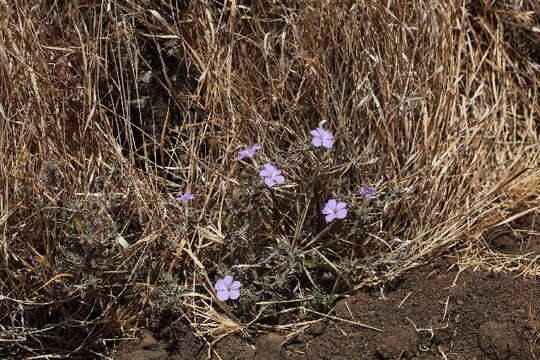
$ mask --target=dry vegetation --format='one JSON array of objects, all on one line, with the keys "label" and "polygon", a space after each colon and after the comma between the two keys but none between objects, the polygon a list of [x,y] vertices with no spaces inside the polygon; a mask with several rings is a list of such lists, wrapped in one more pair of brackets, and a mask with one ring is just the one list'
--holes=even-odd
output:
[{"label": "dry vegetation", "polygon": [[[0,1],[0,355],[66,356],[89,351],[97,355],[139,327],[152,327],[164,336],[185,321],[208,341],[229,331],[251,331],[270,328],[297,329],[316,312],[326,312],[337,295],[387,280],[445,251],[458,251],[465,264],[505,270],[505,263],[525,276],[539,276],[540,264],[492,252],[481,237],[489,228],[529,211],[538,211],[540,180],[540,17],[538,0],[466,1],[225,0],[110,1]],[[242,295],[238,302],[217,303],[213,290],[214,281],[229,272],[243,282]],[[319,213],[323,203],[333,196],[349,203],[349,217],[327,228]],[[309,133],[323,119],[337,138],[331,151],[312,148]],[[275,163],[285,174],[286,184],[270,189],[259,180],[258,165]],[[237,151],[256,142],[262,146],[254,160],[237,161]],[[361,184],[376,185],[383,195],[368,202],[357,193]],[[171,199],[189,187],[197,196],[187,205]]]}]

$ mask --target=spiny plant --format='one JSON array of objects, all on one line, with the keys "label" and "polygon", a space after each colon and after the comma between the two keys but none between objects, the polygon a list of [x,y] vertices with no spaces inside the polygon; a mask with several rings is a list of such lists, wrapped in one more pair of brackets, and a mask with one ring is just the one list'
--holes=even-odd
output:
[{"label": "spiny plant", "polygon": [[[318,251],[332,250],[342,256],[343,248],[338,248],[339,241],[327,242],[331,224],[336,219],[344,219],[348,212],[346,203],[330,198],[322,208],[310,211],[309,215],[304,214],[305,229],[294,228],[286,229],[280,234],[274,233],[284,239],[293,239],[290,232],[297,231],[306,235],[310,229],[320,228],[321,215],[324,215],[327,226],[319,232],[313,233],[302,238],[305,244],[296,243],[292,240],[285,240],[288,244],[288,251],[274,253],[272,249],[279,249],[284,243],[273,244],[269,242],[270,255],[261,250],[260,239],[243,240],[250,242],[252,246],[228,248],[224,253],[221,248],[218,262],[221,267],[228,262],[231,269],[239,265],[239,262],[248,261],[242,265],[251,269],[240,276],[245,282],[253,285],[244,290],[257,294],[256,298],[258,302],[279,301],[301,296],[300,289],[304,292],[312,286],[317,293],[323,291],[318,278],[310,275],[310,270],[302,264],[312,245],[318,245]],[[264,192],[271,201],[276,214],[274,220],[282,219],[281,212],[292,213],[298,204],[290,203],[288,207],[277,199],[272,191],[275,186],[286,187],[288,183],[280,170],[271,164],[264,164],[259,174],[266,185],[270,188],[270,192],[259,186],[239,202],[228,207],[233,208],[244,203],[254,204],[253,197],[259,197],[258,192]],[[313,174],[313,178],[305,177],[293,178],[288,181],[304,185],[291,188],[291,196],[297,197],[296,188],[304,190],[306,179],[314,189],[308,193],[314,197],[330,193],[330,189],[324,188],[335,184],[331,182],[322,183],[316,180],[326,171],[325,167],[318,164],[315,170],[306,169],[307,173]],[[240,294],[237,290],[241,287],[241,282],[233,282],[231,275],[226,275],[227,285],[222,278],[215,283],[218,300],[237,299]],[[321,124],[309,133],[313,136],[311,142],[314,147],[332,148],[334,144],[334,137],[331,131],[324,129]],[[257,150],[261,150],[260,154],[264,154],[264,149],[257,144],[238,152],[238,161],[247,158],[253,159]],[[373,186],[361,186],[359,193],[369,199],[377,197],[378,192]],[[278,264],[284,271],[276,271],[263,266],[276,256],[279,258]],[[253,225],[227,221],[226,225],[240,228],[253,228]],[[301,205],[309,210],[309,204],[319,206],[320,202],[307,197],[307,203]],[[249,180],[244,183],[240,180],[237,186],[244,187],[255,186],[255,180]],[[298,256],[290,256],[298,249],[308,250]],[[315,154],[302,154],[302,157],[309,157],[317,159]],[[283,166],[290,170],[289,161],[283,160]],[[346,228],[342,227],[339,236],[345,237]],[[248,313],[255,314],[259,312],[252,308]],[[250,214],[253,222],[252,214],[261,209],[253,209]],[[303,146],[306,152],[311,152],[311,148]],[[361,242],[362,238],[356,237],[355,242]],[[229,288],[230,284],[236,284],[234,288]],[[233,289],[234,296],[228,296]],[[312,282],[309,287],[307,279]],[[245,214],[241,215],[245,222]],[[251,304],[255,304],[251,296]],[[295,153],[294,158],[301,154]],[[246,254],[240,254],[246,249]],[[322,153],[322,157],[329,155]],[[362,208],[356,210],[362,212]],[[340,190],[334,189],[336,193]]]}]

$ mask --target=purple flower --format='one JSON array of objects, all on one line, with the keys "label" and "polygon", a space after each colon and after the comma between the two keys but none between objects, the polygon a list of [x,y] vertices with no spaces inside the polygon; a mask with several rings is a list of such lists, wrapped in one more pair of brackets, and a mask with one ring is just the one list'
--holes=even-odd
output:
[{"label": "purple flower", "polygon": [[231,239],[235,242],[235,243],[240,244],[247,242],[247,239],[245,237],[238,235],[233,235]]},{"label": "purple flower", "polygon": [[376,188],[371,186],[363,186],[359,189],[359,193],[364,196],[368,198],[372,198],[377,197],[379,193],[378,192]]},{"label": "purple flower", "polygon": [[270,187],[271,187],[278,183],[284,183],[284,178],[281,174],[281,171],[274,166],[270,164],[265,164],[262,171],[260,171],[260,176],[264,177],[264,180],[266,184]]},{"label": "purple flower", "polygon": [[216,285],[215,283],[215,288],[217,292],[217,298],[221,301],[225,301],[229,299],[233,299],[234,300],[239,298],[240,294],[239,288],[241,287],[241,283],[238,281],[233,281],[233,277],[228,274],[225,278],[217,280]]},{"label": "purple flower", "polygon": [[239,151],[238,156],[238,160],[241,160],[246,157],[253,157],[256,151],[262,148],[258,144],[254,144],[251,148],[243,149]]},{"label": "purple flower", "polygon": [[346,203],[342,202],[338,202],[334,199],[330,199],[326,204],[322,210],[322,214],[324,214],[327,216],[325,218],[327,222],[331,222],[332,221],[336,218],[342,219],[346,217],[347,214]]},{"label": "purple flower", "polygon": [[174,198],[175,200],[185,202],[194,198],[194,197],[189,190],[186,190],[183,195],[179,196]]},{"label": "purple flower", "polygon": [[324,129],[320,127],[319,127],[314,130],[310,131],[310,133],[313,137],[312,142],[315,147],[319,147],[322,146],[326,148],[330,148],[332,147],[334,142],[333,139],[333,135],[331,132]]}]

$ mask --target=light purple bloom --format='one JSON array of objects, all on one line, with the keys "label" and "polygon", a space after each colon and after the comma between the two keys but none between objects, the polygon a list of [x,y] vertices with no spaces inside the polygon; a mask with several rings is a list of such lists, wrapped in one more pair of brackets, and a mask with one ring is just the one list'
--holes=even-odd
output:
[{"label": "light purple bloom", "polygon": [[331,132],[324,129],[320,127],[319,127],[314,130],[310,131],[310,133],[313,137],[312,142],[315,147],[319,147],[322,146],[326,148],[330,148],[332,147],[334,142],[333,139],[333,135]]},{"label": "light purple bloom", "polygon": [[238,156],[238,160],[241,160],[246,157],[253,157],[256,151],[262,148],[258,144],[254,144],[251,148],[243,149],[239,151]]},{"label": "light purple bloom", "polygon": [[244,243],[248,241],[247,240],[245,237],[238,235],[233,235],[231,240],[238,244]]},{"label": "light purple bloom", "polygon": [[332,221],[336,218],[342,219],[346,217],[347,214],[346,203],[342,202],[338,202],[334,199],[330,199],[326,204],[322,210],[322,214],[324,214],[327,216],[325,218],[327,222],[331,222]]},{"label": "light purple bloom", "polygon": [[284,183],[284,178],[281,174],[281,171],[274,166],[270,164],[265,164],[262,171],[260,171],[260,176],[264,177],[264,180],[266,184],[270,187],[271,187],[278,183]]},{"label": "light purple bloom", "polygon": [[239,298],[240,294],[240,290],[241,284],[239,281],[234,281],[233,277],[228,274],[225,278],[217,280],[216,285],[215,283],[215,288],[217,292],[217,298],[221,301],[225,301],[229,299],[235,300]]},{"label": "light purple bloom", "polygon": [[186,190],[183,195],[179,196],[174,198],[175,200],[185,202],[194,198],[194,197],[189,190]]},{"label": "light purple bloom", "polygon": [[368,198],[372,198],[377,197],[379,193],[378,192],[376,188],[371,186],[363,186],[359,189],[359,193],[362,195],[367,197]]}]

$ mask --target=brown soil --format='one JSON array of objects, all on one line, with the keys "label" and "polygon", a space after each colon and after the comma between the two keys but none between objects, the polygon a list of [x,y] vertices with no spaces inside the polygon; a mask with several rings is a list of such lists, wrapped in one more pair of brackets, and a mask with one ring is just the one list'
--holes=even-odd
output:
[{"label": "brown soil", "polygon": [[[307,330],[289,340],[280,334],[267,334],[247,339],[236,336],[226,337],[215,346],[213,358],[230,359],[262,360],[283,359],[380,359],[420,359],[477,360],[488,359],[501,360],[540,359],[540,279],[524,279],[513,274],[461,271],[448,257],[408,272],[398,280],[377,289],[367,289],[337,303],[333,312],[333,316],[368,325],[383,330],[382,332],[337,320],[326,320],[311,324]],[[119,353],[116,359],[140,360],[145,359],[207,359],[208,349],[188,331],[182,330],[174,343],[162,343],[155,340],[149,332],[143,333],[143,340],[129,349]],[[508,229],[500,228],[485,238],[486,243],[495,250],[511,253],[530,254],[532,262],[540,259],[540,237],[536,228],[535,235],[524,237],[514,234]]]}]

